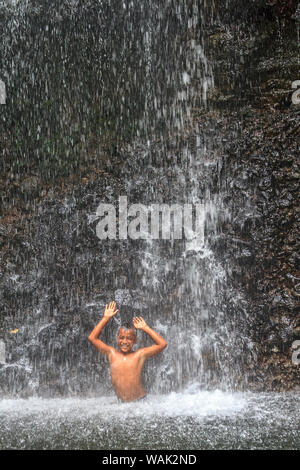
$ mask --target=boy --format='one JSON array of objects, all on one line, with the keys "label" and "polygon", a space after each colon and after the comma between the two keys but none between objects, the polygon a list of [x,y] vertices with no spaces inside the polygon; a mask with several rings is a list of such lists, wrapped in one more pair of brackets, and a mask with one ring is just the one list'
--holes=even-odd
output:
[{"label": "boy", "polygon": [[159,353],[167,346],[167,342],[157,333],[149,327],[141,317],[134,317],[133,322],[135,328],[142,330],[150,336],[156,344],[149,347],[142,348],[135,352],[132,349],[137,339],[136,331],[131,327],[120,327],[118,334],[117,341],[120,352],[113,347],[104,344],[98,337],[106,323],[119,311],[115,310],[116,302],[112,301],[105,308],[104,315],[97,326],[94,329],[88,338],[98,351],[106,355],[110,364],[110,372],[113,386],[119,399],[126,402],[142,399],[147,395],[141,381],[141,374],[144,363],[146,359]]}]

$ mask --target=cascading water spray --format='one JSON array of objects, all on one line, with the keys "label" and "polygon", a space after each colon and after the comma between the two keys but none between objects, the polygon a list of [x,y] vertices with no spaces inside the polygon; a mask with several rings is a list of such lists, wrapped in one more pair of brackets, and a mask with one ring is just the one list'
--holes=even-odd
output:
[{"label": "cascading water spray", "polygon": [[[237,142],[246,109],[227,115],[225,110],[243,94],[239,80],[247,70],[247,52],[236,51],[228,58],[227,42],[235,33],[244,48],[238,25],[227,25],[233,8],[242,9],[235,0],[225,2],[223,13],[216,2],[170,0],[166,1],[70,0],[49,2],[21,1],[0,3],[1,36],[0,79],[5,85],[6,98],[0,113],[1,176],[0,265],[0,413],[1,419],[0,448],[162,448],[167,449],[299,447],[296,425],[299,415],[299,396],[248,392],[248,375],[253,373],[257,359],[252,333],[261,317],[249,315],[249,299],[236,281],[236,267],[226,252],[227,236],[223,230],[236,224],[246,232],[248,224],[233,218],[234,209],[241,206],[248,219],[259,217],[254,197],[249,197],[244,175],[235,177],[246,197],[230,203],[226,153],[229,141]],[[168,348],[146,364],[144,378],[149,397],[145,403],[119,404],[113,395],[107,363],[91,348],[87,338],[110,300],[115,300],[120,312],[100,334],[104,342],[114,345],[120,324],[139,314],[168,341]],[[112,236],[101,238],[102,204],[111,209]],[[128,211],[121,214],[119,199],[127,197]],[[151,344],[149,339],[139,333],[138,347]],[[237,241],[247,248],[249,243],[242,238]]]}]

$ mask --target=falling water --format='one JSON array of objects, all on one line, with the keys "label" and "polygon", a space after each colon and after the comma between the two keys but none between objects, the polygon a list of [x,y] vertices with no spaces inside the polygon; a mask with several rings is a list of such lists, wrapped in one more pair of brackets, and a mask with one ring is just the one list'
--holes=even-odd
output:
[{"label": "falling water", "polygon": [[[265,424],[265,432],[269,434],[268,412],[253,394],[247,393],[247,364],[256,359],[248,328],[247,301],[230,280],[230,268],[213,249],[231,215],[224,203],[225,190],[222,181],[223,134],[210,115],[207,97],[214,84],[213,65],[208,58],[205,29],[215,7],[204,2],[167,0],[162,7],[161,2],[99,0],[82,5],[80,1],[55,2],[52,10],[46,3],[19,1],[1,4],[8,19],[1,32],[2,43],[1,77],[7,85],[8,105],[0,119],[5,133],[9,128],[15,146],[8,140],[3,152],[3,172],[7,161],[11,173],[30,172],[30,157],[38,163],[40,172],[50,181],[68,173],[69,164],[80,172],[85,163],[95,165],[96,172],[91,180],[59,194],[50,189],[26,220],[26,236],[17,241],[5,266],[1,259],[1,297],[3,315],[0,322],[5,358],[0,365],[1,394],[0,414],[5,413],[2,447],[45,448],[45,429],[51,448],[71,446],[62,442],[62,421],[74,428],[71,448],[97,448],[100,438],[104,448],[123,446],[120,435],[112,439],[119,409],[112,392],[107,364],[88,343],[87,336],[101,317],[105,304],[114,298],[120,311],[103,333],[104,340],[113,345],[120,322],[139,314],[168,341],[168,348],[146,364],[144,379],[151,401],[134,409],[124,404],[124,413],[137,422],[142,415],[153,430],[153,448],[192,447],[182,437],[173,442],[179,421],[190,437],[193,427],[201,426],[198,437],[192,444],[195,448],[237,446],[238,434],[226,443],[216,429],[224,429],[234,421],[239,429],[244,419],[257,414]],[[99,218],[96,210],[102,202],[118,206],[119,196],[127,196],[129,204],[199,205],[201,237],[176,239],[172,227],[169,239],[133,239],[99,240],[96,229]],[[41,437],[20,441],[12,436],[20,412],[27,427],[35,425]],[[164,443],[156,430],[158,417],[163,418],[169,441]],[[99,412],[99,427],[90,429],[87,440],[88,417]],[[258,449],[265,438],[263,433],[249,439]],[[138,346],[151,343],[149,338],[139,335]],[[138,447],[144,447],[146,429],[142,429]],[[269,406],[275,411],[279,398],[275,394]],[[292,433],[287,445],[295,446],[297,436]],[[24,211],[30,212],[31,198],[25,199]],[[206,434],[203,426],[216,416]],[[105,160],[107,151],[112,153],[110,161]],[[40,419],[47,407],[47,420]],[[294,427],[294,417],[290,417],[290,426]],[[13,161],[8,152],[15,152]],[[270,436],[270,446],[276,445]],[[21,45],[23,36],[28,42]]]},{"label": "falling water", "polygon": [[[191,128],[192,108],[196,105],[206,108],[206,93],[214,81],[212,69],[206,57],[202,32],[194,30],[204,18],[195,1],[191,14],[179,3],[173,12],[174,25],[181,28],[173,33],[174,50],[168,54],[158,48],[159,34],[166,35],[173,24],[164,17],[170,10],[167,6],[161,10],[154,2],[151,8],[145,3],[139,7],[145,16],[142,21],[143,40],[138,57],[145,72],[145,79],[142,83],[143,110],[138,119],[138,133],[147,130],[147,140],[137,137],[135,143],[123,147],[127,162],[120,175],[125,182],[120,195],[127,195],[128,203],[201,205],[201,228],[204,235],[198,239],[126,241],[129,251],[137,254],[124,287],[120,289],[119,275],[113,276],[111,297],[119,301],[121,314],[123,304],[132,309],[131,316],[142,300],[141,311],[149,323],[162,332],[170,344],[163,361],[156,360],[155,379],[149,377],[155,391],[165,392],[179,389],[195,381],[206,387],[234,387],[239,360],[243,351],[245,339],[241,331],[233,331],[232,324],[238,329],[236,322],[228,313],[229,305],[223,300],[230,289],[226,276],[226,270],[215,257],[209,246],[209,239],[218,232],[220,224],[230,216],[222,206],[222,196],[216,187],[212,193],[210,186],[213,174],[220,174],[220,143],[217,136],[211,141],[211,131],[200,126]],[[69,346],[63,331],[57,332],[56,317],[60,317],[63,311],[78,307],[72,294],[64,300],[59,283],[64,282],[68,291],[75,277],[82,281],[82,274],[76,274],[72,265],[72,276],[62,273],[63,279],[56,279],[48,291],[39,286],[37,300],[28,305],[25,315],[20,305],[18,316],[22,326],[15,339],[22,338],[21,354],[8,350],[9,360],[1,373],[6,375],[8,391],[28,393],[28,389],[40,393],[44,363],[50,368],[59,365],[59,370],[54,372],[54,381],[59,381],[65,393],[75,391],[82,388],[95,390],[93,382],[88,384],[90,372],[78,382],[78,355],[72,352],[77,347],[75,339],[81,333],[86,340],[87,330],[79,330],[80,318],[75,326],[70,324],[72,317],[67,320],[68,333],[75,336],[73,345]],[[59,252],[60,236],[64,237],[65,246],[69,252],[75,228],[90,221],[96,222],[91,209],[96,209],[96,201],[101,202],[103,194],[97,194],[97,188],[91,188],[90,192],[96,194],[92,203],[85,204],[79,212],[81,193],[59,203],[49,201],[53,206],[51,210],[41,206],[33,234],[32,255],[27,257],[25,262],[35,266],[26,274],[9,274],[10,287],[16,290],[29,289],[29,279],[35,291],[40,279],[44,279],[53,259],[54,267],[52,273],[56,278],[61,265],[69,264],[68,256]],[[95,287],[100,266],[95,267],[92,251],[82,255],[76,254],[75,269],[82,269],[86,264],[87,277],[92,277],[89,291]],[[163,53],[170,62],[165,75],[167,86],[154,72]],[[84,296],[80,300],[80,309],[97,310],[98,318],[104,305],[96,302],[89,292],[89,300],[84,305]],[[121,242],[101,241],[103,250],[109,250],[112,244],[115,257],[124,248]],[[122,117],[124,111],[124,89],[116,93]],[[168,128],[163,135],[156,127],[162,115]],[[136,10],[136,5],[129,6],[125,18],[128,23]],[[117,196],[115,189],[106,186],[106,195]],[[48,394],[52,388],[53,380],[46,378]],[[93,316],[87,324],[90,330],[97,317]],[[58,234],[57,229],[62,222],[65,234]],[[5,327],[7,332],[12,320],[8,315]],[[105,83],[104,92],[110,93],[110,84]],[[181,44],[179,34],[184,34],[185,47]],[[95,224],[90,224],[97,242]],[[131,71],[127,63],[128,70],[123,73],[126,78]],[[147,124],[152,122],[152,138]],[[19,22],[25,13],[19,10]],[[124,293],[125,299],[117,296],[120,291]],[[88,194],[84,194],[84,200],[91,199]],[[110,299],[105,293],[105,303]],[[60,261],[54,260],[57,256],[62,257]],[[82,247],[87,243],[80,240]],[[126,52],[122,46],[121,55]]]}]

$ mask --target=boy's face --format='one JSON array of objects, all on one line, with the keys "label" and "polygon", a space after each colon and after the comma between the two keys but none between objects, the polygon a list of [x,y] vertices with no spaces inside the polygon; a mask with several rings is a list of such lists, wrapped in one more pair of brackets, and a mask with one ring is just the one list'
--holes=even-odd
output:
[{"label": "boy's face", "polygon": [[136,342],[136,338],[135,333],[133,329],[126,330],[122,328],[119,329],[117,340],[118,346],[121,352],[125,354],[131,352],[133,347]]}]

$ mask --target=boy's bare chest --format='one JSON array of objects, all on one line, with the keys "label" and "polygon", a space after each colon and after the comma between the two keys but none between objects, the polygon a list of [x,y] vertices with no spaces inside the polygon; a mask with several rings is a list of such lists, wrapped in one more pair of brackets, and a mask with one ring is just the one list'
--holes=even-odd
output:
[{"label": "boy's bare chest", "polygon": [[140,369],[141,365],[138,356],[134,354],[130,355],[117,355],[111,359],[110,364],[111,371],[117,372],[118,371],[123,371],[121,372],[130,371],[136,371]]}]

